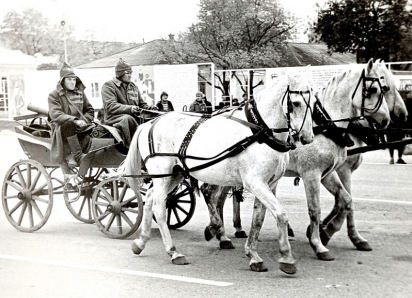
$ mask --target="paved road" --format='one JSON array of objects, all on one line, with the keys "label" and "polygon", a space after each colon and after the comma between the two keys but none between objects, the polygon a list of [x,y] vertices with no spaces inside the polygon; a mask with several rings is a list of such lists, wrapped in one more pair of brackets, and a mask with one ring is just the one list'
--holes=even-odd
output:
[{"label": "paved road", "polygon": [[[406,297],[411,295],[412,287],[412,156],[406,156],[407,165],[389,165],[389,156],[385,150],[365,154],[365,162],[353,177],[353,192],[357,223],[360,231],[373,247],[373,252],[360,252],[355,250],[347,237],[345,228],[330,241],[329,248],[336,258],[334,262],[322,262],[318,260],[309,245],[305,235],[308,218],[303,186],[294,187],[292,178],[283,178],[280,183],[278,194],[286,208],[297,237],[291,243],[294,255],[298,261],[298,273],[294,276],[287,276],[279,271],[277,262],[278,254],[276,221],[268,217],[263,228],[259,245],[259,253],[270,270],[264,274],[249,271],[248,260],[243,251],[244,239],[233,239],[236,249],[227,251],[219,249],[217,241],[205,242],[202,231],[208,222],[207,208],[199,198],[194,216],[190,222],[180,230],[172,231],[172,236],[178,249],[185,254],[191,264],[186,266],[174,266],[164,251],[160,235],[155,223],[152,230],[152,238],[140,257],[133,255],[130,249],[133,236],[125,240],[115,240],[105,237],[95,226],[82,223],[73,218],[66,208],[62,197],[55,197],[51,217],[42,229],[34,233],[23,233],[16,230],[9,224],[2,209],[0,213],[0,297],[77,297],[287,297]],[[0,136],[2,147],[0,157],[0,176],[3,180],[5,173],[13,163],[25,157],[16,140],[10,137]],[[248,198],[242,205],[242,221],[248,232],[251,218],[252,201]],[[322,188],[321,199],[323,214],[332,207],[333,198]],[[227,230],[231,236],[234,231],[231,225],[231,202],[225,205]]]}]

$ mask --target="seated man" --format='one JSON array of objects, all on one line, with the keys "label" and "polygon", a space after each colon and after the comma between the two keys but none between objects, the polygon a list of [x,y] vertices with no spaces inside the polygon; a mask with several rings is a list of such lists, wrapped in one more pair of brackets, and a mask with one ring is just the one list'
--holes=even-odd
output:
[{"label": "seated man", "polygon": [[129,147],[134,134],[138,127],[137,116],[140,108],[145,109],[157,110],[156,106],[149,106],[143,99],[136,85],[131,81],[132,71],[131,66],[121,59],[120,59],[115,68],[116,78],[113,79],[105,83],[102,88],[102,96],[104,111],[104,123],[117,128],[123,133],[125,140],[125,146]]},{"label": "seated man", "polygon": [[51,160],[61,165],[63,172],[67,172],[64,167],[67,167],[65,163],[65,159],[69,167],[74,167],[79,166],[81,161],[85,154],[90,149],[91,143],[90,134],[93,128],[94,110],[92,106],[89,102],[84,91],[85,87],[82,82],[75,74],[70,66],[64,63],[60,71],[60,79],[55,90],[49,94],[48,101],[50,122],[52,129],[52,133],[51,140],[52,144],[51,151]]}]

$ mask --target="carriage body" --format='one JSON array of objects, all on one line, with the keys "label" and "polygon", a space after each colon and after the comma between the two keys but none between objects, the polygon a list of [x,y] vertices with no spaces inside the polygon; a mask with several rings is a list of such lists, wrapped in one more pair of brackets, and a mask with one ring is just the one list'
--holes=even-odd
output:
[{"label": "carriage body", "polygon": [[[104,234],[111,238],[123,239],[132,235],[138,228],[141,222],[145,195],[151,184],[151,179],[146,179],[139,194],[135,194],[124,178],[116,177],[115,170],[126,158],[127,150],[119,140],[119,136],[114,136],[106,130],[103,134],[101,128],[92,132],[92,145],[89,151],[78,168],[71,169],[71,179],[67,180],[60,169],[60,165],[52,162],[50,157],[51,151],[50,127],[43,110],[41,113],[16,117],[14,118],[21,126],[15,126],[15,134],[23,151],[29,159],[16,162],[7,172],[3,182],[2,199],[3,208],[9,222],[17,229],[24,232],[34,232],[44,226],[50,216],[53,204],[53,199],[57,196],[63,196],[67,208],[76,219],[89,224],[95,223]],[[195,198],[193,190],[188,182],[184,181],[170,196],[170,208],[174,208],[170,213],[169,224],[171,228],[180,228],[188,222],[193,214],[195,206]],[[143,118],[142,122],[148,120],[147,115]],[[181,209],[186,211],[182,214],[177,211]],[[181,216],[172,217],[175,213]]]}]

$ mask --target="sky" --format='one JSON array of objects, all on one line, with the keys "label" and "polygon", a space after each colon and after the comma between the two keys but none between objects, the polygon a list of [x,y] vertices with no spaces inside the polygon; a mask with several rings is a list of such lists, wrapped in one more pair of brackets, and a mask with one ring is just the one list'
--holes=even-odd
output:
[{"label": "sky", "polygon": [[[129,42],[146,42],[161,38],[167,38],[170,33],[174,34],[185,31],[192,24],[196,22],[199,9],[199,0],[120,0],[112,1],[90,0],[12,0],[2,2],[0,9],[0,22],[2,22],[6,13],[12,10],[20,12],[25,8],[30,7],[42,12],[51,22],[58,24],[63,20],[69,25],[75,27],[75,37],[84,38],[93,34],[96,39],[101,40]],[[304,18],[315,15],[315,3],[322,3],[326,0],[280,0],[283,6],[297,16]]]}]

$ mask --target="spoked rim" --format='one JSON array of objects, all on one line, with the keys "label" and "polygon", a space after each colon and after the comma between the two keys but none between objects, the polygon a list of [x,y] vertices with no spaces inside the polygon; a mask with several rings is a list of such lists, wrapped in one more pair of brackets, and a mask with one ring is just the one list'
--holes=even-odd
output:
[{"label": "spoked rim", "polygon": [[104,175],[108,173],[108,170],[105,168],[90,168],[84,177],[77,177],[74,179],[76,184],[74,189],[63,188],[63,193],[66,205],[71,214],[77,219],[85,223],[91,224],[95,222],[93,215],[92,208],[92,203],[93,193],[97,185],[104,180]]},{"label": "spoked rim", "polygon": [[[182,227],[188,223],[192,217],[194,213],[196,205],[196,198],[193,189],[188,182],[185,180],[180,184],[168,195],[166,204],[167,214],[167,224],[170,229],[177,229]],[[153,218],[156,222],[156,219],[153,214]]]},{"label": "spoked rim", "polygon": [[129,185],[126,180],[122,178],[112,177],[101,182],[96,188],[93,195],[92,207],[94,219],[101,232],[111,238],[118,239],[123,239],[128,237],[135,233],[141,223],[143,215],[143,201],[140,194],[136,195]]},{"label": "spoked rim", "polygon": [[7,218],[12,225],[17,229],[24,232],[33,232],[38,230],[45,225],[51,213],[53,205],[53,186],[49,175],[45,168],[38,162],[34,160],[23,160],[14,164],[8,171],[3,182],[2,197],[3,208]]}]

